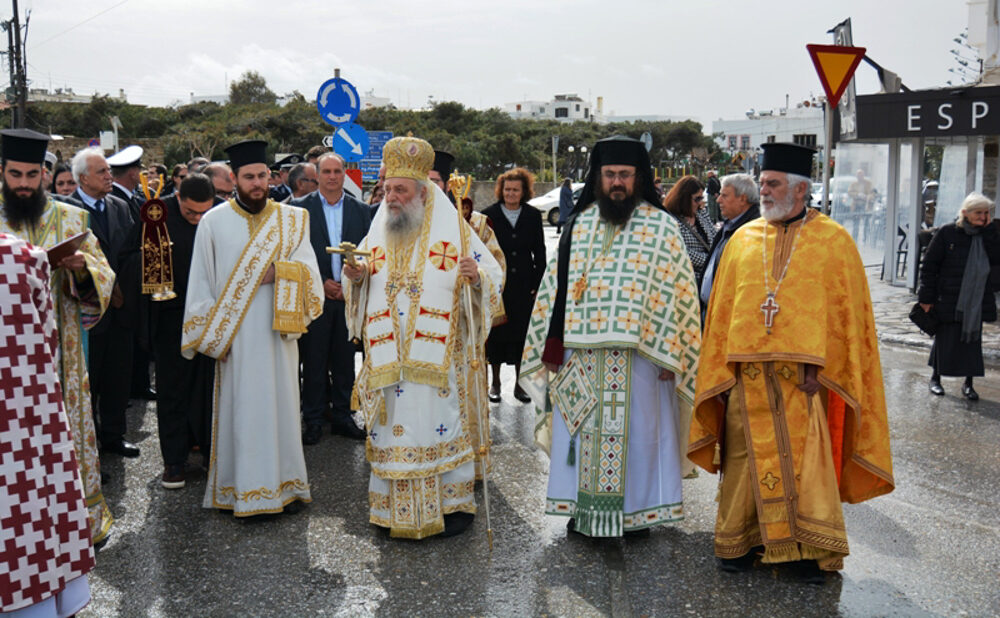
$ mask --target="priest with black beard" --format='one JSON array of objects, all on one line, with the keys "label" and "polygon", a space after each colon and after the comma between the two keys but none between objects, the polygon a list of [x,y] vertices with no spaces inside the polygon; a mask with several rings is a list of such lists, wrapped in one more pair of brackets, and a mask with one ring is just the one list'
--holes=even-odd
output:
[{"label": "priest with black beard", "polygon": [[569,518],[569,531],[585,535],[607,537],[648,533],[648,528],[682,519],[681,469],[685,458],[687,431],[681,402],[693,402],[700,337],[699,303],[694,274],[675,220],[659,205],[647,152],[639,140],[617,135],[595,143],[586,184],[561,236],[557,259],[549,264],[534,305],[521,366],[520,384],[536,405],[536,440],[551,456],[545,513]]},{"label": "priest with black beard", "polygon": [[65,257],[58,257],[58,251],[50,255],[52,273],[50,283],[59,337],[58,369],[67,417],[69,421],[87,507],[92,541],[99,544],[109,535],[113,520],[102,493],[100,467],[92,408],[91,389],[84,343],[88,331],[101,320],[111,301],[115,275],[94,234],[88,231],[89,216],[86,210],[49,198],[42,185],[42,167],[49,136],[25,129],[1,131],[0,160],[2,166],[3,202],[0,206],[0,233],[18,237],[46,251],[71,238],[82,235],[84,239],[76,251],[67,251]]}]

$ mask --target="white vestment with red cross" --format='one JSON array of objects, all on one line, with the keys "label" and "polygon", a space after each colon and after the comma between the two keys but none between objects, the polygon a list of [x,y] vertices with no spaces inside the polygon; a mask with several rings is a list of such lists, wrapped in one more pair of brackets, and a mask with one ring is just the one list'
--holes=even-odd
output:
[{"label": "white vestment with red cross", "polygon": [[0,234],[0,413],[0,589],[0,612],[8,612],[39,603],[59,594],[70,583],[93,569],[94,559],[85,501],[56,367],[57,333],[49,286],[49,267],[45,252],[11,236]]}]

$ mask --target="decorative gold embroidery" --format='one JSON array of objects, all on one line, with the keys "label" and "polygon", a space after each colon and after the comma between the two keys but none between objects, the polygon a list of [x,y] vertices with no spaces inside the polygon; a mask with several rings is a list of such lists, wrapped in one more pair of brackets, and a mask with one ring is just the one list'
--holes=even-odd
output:
[{"label": "decorative gold embroidery", "polygon": [[309,491],[309,485],[300,479],[293,479],[280,484],[278,488],[274,490],[264,487],[237,494],[235,487],[230,486],[226,487],[220,487],[217,491],[221,496],[233,499],[240,502],[249,502],[264,499],[269,500],[278,499],[287,492],[292,491]]},{"label": "decorative gold embroidery", "polygon": [[773,475],[771,471],[768,471],[764,478],[760,481],[763,485],[767,486],[769,490],[773,490],[775,485],[780,482],[780,478]]},{"label": "decorative gold embroidery", "polygon": [[786,365],[783,365],[781,369],[777,373],[783,377],[784,379],[789,380],[795,375],[795,371],[794,371]]},{"label": "decorative gold embroidery", "polygon": [[761,370],[756,367],[754,363],[746,363],[746,364],[743,370],[743,373],[748,376],[751,380],[755,380],[757,376],[761,373]]},{"label": "decorative gold embroidery", "polygon": [[395,437],[399,437],[403,435],[404,433],[404,429],[402,425],[397,424],[392,427],[392,432]]}]

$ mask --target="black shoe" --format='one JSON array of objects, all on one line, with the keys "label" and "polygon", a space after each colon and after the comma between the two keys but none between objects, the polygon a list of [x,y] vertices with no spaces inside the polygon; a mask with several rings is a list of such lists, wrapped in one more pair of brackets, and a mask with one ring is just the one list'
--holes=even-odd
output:
[{"label": "black shoe", "polygon": [[157,394],[155,390],[151,387],[147,387],[144,391],[140,391],[131,393],[130,398],[133,399],[139,399],[151,401],[155,401],[157,398]]},{"label": "black shoe", "polygon": [[464,532],[472,523],[474,519],[474,515],[470,513],[460,512],[449,514],[443,516],[445,528],[438,536],[445,538],[455,536]]},{"label": "black shoe", "polygon": [[131,458],[139,457],[140,453],[140,449],[133,444],[121,438],[106,443],[102,443],[101,451],[116,453],[124,457]]},{"label": "black shoe", "polygon": [[566,526],[568,532],[572,534],[578,534],[576,535],[586,536],[581,532],[577,530],[575,525],[576,521],[575,518],[570,518]]},{"label": "black shoe", "polygon": [[314,445],[320,442],[322,435],[322,425],[307,425],[302,434],[302,441],[303,445]]},{"label": "black shoe", "polygon": [[300,512],[305,508],[305,504],[298,500],[294,500],[283,507],[283,514],[296,514]]},{"label": "black shoe", "polygon": [[749,571],[752,567],[756,558],[755,552],[750,552],[737,558],[718,558],[719,569],[728,572],[744,572]]},{"label": "black shoe", "polygon": [[332,423],[331,432],[334,435],[340,435],[351,439],[362,440],[367,436],[366,431],[356,425],[352,419],[348,418]]},{"label": "black shoe", "polygon": [[973,401],[978,401],[979,397],[978,393],[974,390],[973,386],[969,384],[965,384],[962,388],[962,393],[968,400]]},{"label": "black shoe", "polygon": [[938,396],[943,396],[945,393],[943,388],[941,385],[939,380],[932,379],[929,383],[929,390],[931,394]]},{"label": "black shoe", "polygon": [[501,403],[501,396],[499,388],[494,386],[489,389],[488,398],[491,403]]},{"label": "black shoe", "polygon": [[800,580],[804,583],[818,585],[823,585],[826,581],[826,576],[823,571],[819,569],[817,562],[814,560],[801,560],[795,564],[797,574]]},{"label": "black shoe", "polygon": [[629,539],[633,539],[648,538],[651,534],[650,528],[649,527],[636,530],[628,530],[624,531],[624,538]]},{"label": "black shoe", "polygon": [[519,401],[523,403],[531,403],[531,398],[519,385],[515,387],[513,395]]}]

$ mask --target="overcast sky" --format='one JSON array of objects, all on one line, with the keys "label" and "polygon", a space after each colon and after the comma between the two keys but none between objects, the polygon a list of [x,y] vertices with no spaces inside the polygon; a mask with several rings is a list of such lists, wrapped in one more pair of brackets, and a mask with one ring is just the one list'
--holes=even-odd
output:
[{"label": "overcast sky", "polygon": [[[226,92],[226,85],[248,69],[259,71],[278,94],[298,90],[311,99],[336,66],[363,93],[371,90],[404,107],[419,107],[429,100],[457,100],[470,107],[486,108],[524,99],[547,100],[555,93],[578,93],[586,100],[604,96],[605,113],[691,116],[709,127],[713,118],[738,118],[750,107],[760,110],[782,107],[787,93],[793,102],[823,92],[804,46],[808,43],[830,44],[829,28],[851,16],[855,45],[867,47],[869,56],[896,73],[912,89],[941,87],[951,76],[953,39],[968,25],[966,0],[769,0],[762,2],[726,0],[435,0],[302,1],[212,0],[21,0],[20,7],[32,10],[28,38],[28,75],[33,87],[71,87],[78,93],[115,93],[123,87],[130,102],[158,105]],[[858,93],[878,91],[874,71],[863,65],[858,70]],[[10,18],[11,6],[4,2],[2,19]]]}]

